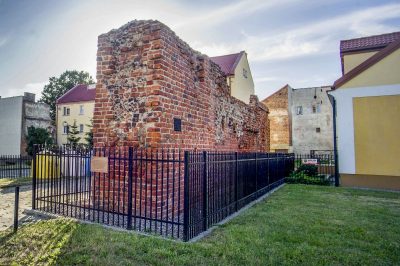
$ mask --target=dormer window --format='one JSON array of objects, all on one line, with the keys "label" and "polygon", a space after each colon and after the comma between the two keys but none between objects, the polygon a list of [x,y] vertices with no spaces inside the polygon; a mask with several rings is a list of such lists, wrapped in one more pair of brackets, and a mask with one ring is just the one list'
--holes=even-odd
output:
[{"label": "dormer window", "polygon": [[243,77],[246,78],[248,77],[248,73],[246,69],[243,69]]}]

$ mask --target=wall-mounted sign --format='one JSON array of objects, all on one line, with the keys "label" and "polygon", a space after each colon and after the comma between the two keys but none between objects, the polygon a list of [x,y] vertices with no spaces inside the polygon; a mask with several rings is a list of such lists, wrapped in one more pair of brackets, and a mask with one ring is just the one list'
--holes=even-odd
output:
[{"label": "wall-mounted sign", "polygon": [[308,164],[317,165],[318,163],[318,159],[302,159],[302,164]]},{"label": "wall-mounted sign", "polygon": [[108,173],[108,157],[103,157],[93,156],[91,160],[91,171],[97,173]]}]

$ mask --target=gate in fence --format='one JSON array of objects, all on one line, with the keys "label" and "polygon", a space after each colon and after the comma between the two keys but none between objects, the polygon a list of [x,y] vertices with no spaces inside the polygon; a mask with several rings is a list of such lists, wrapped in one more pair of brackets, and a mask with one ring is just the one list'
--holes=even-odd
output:
[{"label": "gate in fence", "polygon": [[[93,150],[73,149],[66,147],[48,147],[38,146],[33,161],[33,209],[118,227],[157,234],[187,241],[194,237],[282,183],[294,168],[294,156],[290,154],[222,152],[200,152],[160,149],[136,149],[129,147],[94,148]],[[91,161],[102,164],[100,172],[91,172]]]}]

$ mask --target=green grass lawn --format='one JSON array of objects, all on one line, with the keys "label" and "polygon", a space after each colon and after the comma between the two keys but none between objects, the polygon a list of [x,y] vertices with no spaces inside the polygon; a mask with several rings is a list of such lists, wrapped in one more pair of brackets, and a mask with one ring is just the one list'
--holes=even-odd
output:
[{"label": "green grass lawn", "polygon": [[176,242],[106,229],[100,226],[78,224],[67,219],[54,219],[24,226],[14,235],[9,232],[0,233],[0,265],[15,262],[21,264],[35,264],[80,265],[84,264],[99,265],[259,265],[275,264],[334,265],[400,265],[400,193],[381,192],[328,187],[297,185],[287,185],[259,204],[257,204],[230,222],[220,227],[207,237],[195,243]]}]

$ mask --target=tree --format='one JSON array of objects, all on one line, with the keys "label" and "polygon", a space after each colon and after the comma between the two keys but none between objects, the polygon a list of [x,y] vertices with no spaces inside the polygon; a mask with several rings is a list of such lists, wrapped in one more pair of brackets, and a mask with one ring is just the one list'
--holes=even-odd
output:
[{"label": "tree", "polygon": [[53,77],[49,78],[49,84],[45,85],[43,89],[41,97],[40,102],[48,104],[50,107],[50,116],[52,120],[55,126],[56,112],[56,100],[64,94],[69,90],[78,84],[90,84],[94,83],[94,81],[88,72],[82,71],[73,70],[71,71],[67,70],[58,77]]},{"label": "tree", "polygon": [[89,131],[85,133],[85,138],[84,138],[86,142],[86,144],[89,148],[93,147],[93,119],[92,121],[91,119],[90,124],[85,125],[89,128]]},{"label": "tree", "polygon": [[28,133],[26,137],[27,142],[27,146],[26,150],[29,155],[33,155],[34,149],[34,145],[37,144],[53,144],[53,140],[50,134],[46,129],[42,128],[36,128],[32,126],[28,128]]},{"label": "tree", "polygon": [[67,139],[68,143],[75,147],[77,146],[81,138],[82,137],[78,137],[78,136],[80,133],[76,124],[76,120],[75,119],[73,125],[69,126],[69,129]]}]

